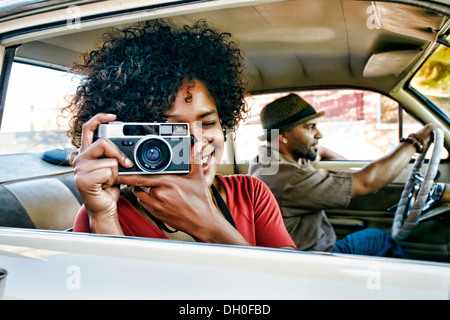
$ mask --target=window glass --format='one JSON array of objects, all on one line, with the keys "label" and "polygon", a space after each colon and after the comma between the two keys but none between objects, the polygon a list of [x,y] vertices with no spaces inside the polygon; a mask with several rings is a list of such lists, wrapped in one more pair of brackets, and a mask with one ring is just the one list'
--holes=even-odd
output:
[{"label": "window glass", "polygon": [[[399,117],[403,117],[403,137],[420,129],[422,125],[402,110],[399,116],[399,107],[397,102],[378,93],[359,90],[321,90],[319,91],[309,91],[295,92],[313,106],[318,111],[325,111],[325,115],[319,119],[318,126],[324,137],[319,141],[321,145],[339,153],[350,160],[374,160],[384,155],[393,149],[399,142]],[[252,160],[257,153],[258,145],[265,143],[258,140],[258,136],[262,134],[262,128],[260,123],[259,114],[262,108],[268,103],[288,93],[278,93],[254,96],[247,98],[251,111],[249,118],[239,127],[236,133],[236,151],[238,163]]]},{"label": "window glass", "polygon": [[440,44],[438,48],[422,66],[413,78],[410,85],[426,97],[450,119],[450,48]]},{"label": "window glass", "polygon": [[70,93],[74,93],[79,82],[78,78],[69,73],[20,63],[13,63],[6,99],[0,134],[1,154],[6,154],[28,152],[39,152],[59,147],[71,147],[66,135],[67,127],[67,118],[61,117],[61,110],[66,104],[65,96]]}]

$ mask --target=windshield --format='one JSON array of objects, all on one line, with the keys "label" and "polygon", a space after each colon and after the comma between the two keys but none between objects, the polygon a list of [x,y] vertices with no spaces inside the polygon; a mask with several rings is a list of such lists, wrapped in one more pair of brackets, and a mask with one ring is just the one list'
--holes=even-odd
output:
[{"label": "windshield", "polygon": [[423,65],[411,81],[411,86],[427,98],[450,119],[450,48],[441,44],[438,48]]}]

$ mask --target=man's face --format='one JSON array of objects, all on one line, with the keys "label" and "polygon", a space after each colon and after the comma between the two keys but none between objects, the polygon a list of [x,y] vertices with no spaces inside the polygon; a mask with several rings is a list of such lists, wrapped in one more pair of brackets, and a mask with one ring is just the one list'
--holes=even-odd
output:
[{"label": "man's face", "polygon": [[300,158],[303,158],[311,160],[315,160],[317,155],[318,149],[318,142],[322,135],[317,126],[317,119],[313,119],[305,123],[299,125],[295,127],[289,131],[284,133],[287,140],[287,147],[289,151],[292,156],[296,161]]}]

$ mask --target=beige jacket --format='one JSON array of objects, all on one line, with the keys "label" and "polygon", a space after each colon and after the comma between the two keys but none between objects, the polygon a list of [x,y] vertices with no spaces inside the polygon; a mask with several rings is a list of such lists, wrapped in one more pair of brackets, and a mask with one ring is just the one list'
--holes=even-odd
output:
[{"label": "beige jacket", "polygon": [[332,226],[327,218],[324,210],[331,208],[345,208],[350,204],[353,181],[352,173],[346,172],[338,172],[316,169],[309,163],[300,165],[293,160],[266,146],[260,148],[259,154],[249,167],[249,174],[265,182],[274,194],[280,207],[286,227],[297,246],[301,250],[324,251],[329,252],[333,250],[336,240],[336,235]]}]

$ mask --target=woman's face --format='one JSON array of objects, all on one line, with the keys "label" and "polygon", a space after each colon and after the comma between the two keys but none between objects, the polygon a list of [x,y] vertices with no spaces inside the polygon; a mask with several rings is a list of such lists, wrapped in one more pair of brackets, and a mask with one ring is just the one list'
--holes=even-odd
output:
[{"label": "woman's face", "polygon": [[[191,132],[198,141],[202,141],[202,167],[206,182],[209,186],[212,184],[222,157],[224,148],[224,137],[222,127],[219,119],[215,102],[202,82],[194,80],[184,84],[178,90],[174,104],[172,108],[165,113],[168,117],[168,122],[184,122],[189,123]],[[192,98],[187,101],[188,91]]]}]

